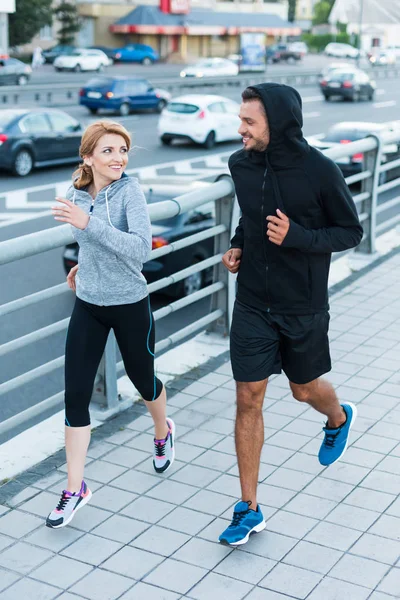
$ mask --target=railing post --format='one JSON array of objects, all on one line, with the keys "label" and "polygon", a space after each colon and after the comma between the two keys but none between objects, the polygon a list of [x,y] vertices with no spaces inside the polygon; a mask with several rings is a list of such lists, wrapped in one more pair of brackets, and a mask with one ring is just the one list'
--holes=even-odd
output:
[{"label": "railing post", "polygon": [[[209,326],[208,331],[216,332],[224,336],[228,335],[230,323],[230,275],[228,270],[223,265],[221,261],[220,263],[214,266],[213,275],[213,282],[222,282],[225,284],[224,288],[212,296],[211,305],[211,311],[219,309],[224,310],[224,315]],[[226,232],[215,237],[214,246],[214,254],[223,254],[228,250],[231,237],[231,232],[232,212],[234,204],[234,189],[233,182],[230,176],[225,174],[218,177],[216,181],[223,179],[228,179],[232,185],[232,194],[229,195],[215,202],[216,214],[216,225],[224,224],[227,228]]]},{"label": "railing post", "polygon": [[361,192],[368,192],[370,195],[368,199],[363,201],[360,206],[359,212],[369,214],[368,219],[363,222],[364,234],[364,239],[356,249],[356,253],[369,254],[374,254],[376,251],[376,213],[378,190],[380,175],[379,169],[381,164],[382,144],[380,137],[375,135],[369,136],[376,140],[376,148],[365,153],[364,156],[363,169],[372,172],[372,177],[362,180]]},{"label": "railing post", "polygon": [[120,405],[117,387],[116,354],[116,339],[112,330],[109,335],[103,356],[97,372],[91,400],[91,407],[95,417],[99,420],[103,420],[120,411]]}]

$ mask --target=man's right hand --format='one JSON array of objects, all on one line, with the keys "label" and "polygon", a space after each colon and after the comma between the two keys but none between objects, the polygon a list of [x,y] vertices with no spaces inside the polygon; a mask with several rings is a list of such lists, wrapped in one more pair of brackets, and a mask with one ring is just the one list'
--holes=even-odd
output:
[{"label": "man's right hand", "polygon": [[70,288],[75,292],[76,292],[76,284],[75,279],[79,266],[77,263],[69,272],[67,278],[67,283]]},{"label": "man's right hand", "polygon": [[240,267],[242,253],[242,249],[238,248],[232,248],[226,252],[222,257],[222,261],[225,267],[232,273],[237,273]]}]

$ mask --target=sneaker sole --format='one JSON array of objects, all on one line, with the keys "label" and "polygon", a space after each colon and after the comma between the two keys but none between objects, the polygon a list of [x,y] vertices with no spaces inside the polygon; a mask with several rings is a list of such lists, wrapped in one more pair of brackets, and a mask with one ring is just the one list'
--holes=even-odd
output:
[{"label": "sneaker sole", "polygon": [[349,402],[344,403],[352,408],[352,418],[350,422],[349,429],[349,431],[344,449],[343,450],[339,456],[333,462],[328,464],[329,465],[323,465],[321,466],[328,467],[334,464],[340,460],[346,451],[348,446],[350,434],[351,429],[357,417],[358,413],[357,407],[356,407],[353,403]]},{"label": "sneaker sole", "polygon": [[92,497],[92,492],[89,490],[87,495],[78,506],[71,514],[69,518],[61,524],[55,526],[50,524],[46,522],[46,526],[53,529],[56,529],[64,527],[70,523],[78,510],[80,509],[88,503]]},{"label": "sneaker sole", "polygon": [[267,522],[263,521],[251,529],[248,533],[243,539],[236,542],[228,542],[224,540],[222,542],[230,546],[237,546],[242,545],[248,542],[249,538],[252,534],[261,532],[262,531],[266,528],[266,523]]},{"label": "sneaker sole", "polygon": [[168,471],[172,465],[175,459],[175,432],[176,428],[175,424],[173,420],[167,417],[167,421],[170,423],[171,427],[171,433],[173,441],[173,443],[171,451],[171,458],[168,466],[163,470],[159,469],[158,471],[154,465],[154,460],[153,462],[153,466],[156,473],[161,474],[162,474]]}]

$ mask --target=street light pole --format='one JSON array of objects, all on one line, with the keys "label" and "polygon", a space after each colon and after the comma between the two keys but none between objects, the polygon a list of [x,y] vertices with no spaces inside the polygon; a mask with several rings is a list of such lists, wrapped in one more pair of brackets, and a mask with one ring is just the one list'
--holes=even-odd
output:
[{"label": "street light pole", "polygon": [[364,0],[360,0],[359,20],[358,35],[358,50],[357,63],[357,67],[359,67],[360,63],[361,46],[362,34],[363,13],[364,5]]}]

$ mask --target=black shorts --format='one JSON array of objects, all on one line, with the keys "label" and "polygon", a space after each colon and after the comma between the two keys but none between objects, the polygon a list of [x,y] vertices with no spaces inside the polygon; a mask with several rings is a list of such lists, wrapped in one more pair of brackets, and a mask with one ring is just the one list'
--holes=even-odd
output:
[{"label": "black shorts", "polygon": [[297,384],[306,384],[331,370],[331,364],[328,335],[329,323],[329,312],[325,312],[298,316],[290,315],[272,314],[244,304],[235,300],[232,323],[230,334],[230,346],[231,360],[234,379],[241,382],[252,382],[264,380],[273,374],[280,374],[282,369],[290,381]]}]

